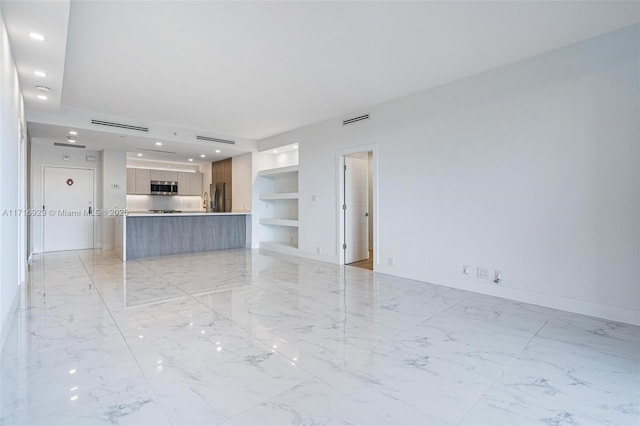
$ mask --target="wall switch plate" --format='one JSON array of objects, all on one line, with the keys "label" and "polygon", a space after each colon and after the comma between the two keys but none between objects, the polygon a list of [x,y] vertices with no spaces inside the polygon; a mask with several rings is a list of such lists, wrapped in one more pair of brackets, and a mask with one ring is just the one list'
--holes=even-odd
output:
[{"label": "wall switch plate", "polygon": [[388,257],[388,266],[393,266],[394,262],[394,261],[393,257]]},{"label": "wall switch plate", "polygon": [[479,267],[477,269],[477,278],[479,279],[488,280],[489,278],[489,268]]}]

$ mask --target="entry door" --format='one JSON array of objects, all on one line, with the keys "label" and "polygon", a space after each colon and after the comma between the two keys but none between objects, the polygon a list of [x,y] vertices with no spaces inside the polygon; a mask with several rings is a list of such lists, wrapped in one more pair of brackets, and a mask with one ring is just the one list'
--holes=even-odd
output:
[{"label": "entry door", "polygon": [[363,153],[345,157],[344,180],[344,196],[346,209],[344,210],[345,218],[345,242],[346,248],[344,249],[345,263],[346,264],[368,259],[369,255],[368,228],[368,158],[367,153]]},{"label": "entry door", "polygon": [[44,218],[44,252],[94,248],[94,224],[93,220],[94,206],[94,170],[53,167],[44,167],[44,206],[46,214]]}]

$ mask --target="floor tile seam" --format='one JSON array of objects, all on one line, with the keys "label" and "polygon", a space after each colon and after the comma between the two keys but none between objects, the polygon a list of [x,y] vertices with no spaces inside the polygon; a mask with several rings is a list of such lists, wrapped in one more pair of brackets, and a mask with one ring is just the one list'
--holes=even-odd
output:
[{"label": "floor tile seam", "polygon": [[405,332],[416,326],[426,323],[441,315],[445,312],[453,308],[467,299],[461,299],[455,303],[446,307],[430,316],[411,325],[405,328],[397,330],[395,333],[397,335]]},{"label": "floor tile seam", "polygon": [[[93,284],[99,297],[103,304],[120,335],[130,354],[133,359],[138,367],[140,373],[145,380],[145,382],[153,394],[157,402],[157,397],[149,379],[145,373],[130,345],[129,346],[129,342],[123,333],[111,310],[105,301],[100,291],[93,281],[92,277],[91,281]],[[77,252],[76,252],[82,263],[87,270],[85,263]],[[168,420],[167,414],[163,407],[163,412]]]},{"label": "floor tile seam", "polygon": [[509,368],[519,359],[521,354],[528,347],[531,342],[549,322],[551,318],[547,317],[547,318],[544,322],[537,330],[528,340],[527,342],[523,344],[521,350],[517,353],[512,356],[509,362],[504,365],[494,379],[468,408],[457,420],[454,425],[460,424],[471,410],[476,406],[484,396],[486,396],[490,389],[492,389],[495,385]]},{"label": "floor tile seam", "polygon": [[[113,315],[108,305],[105,301],[101,293],[93,281],[91,276],[91,280],[99,296],[121,337],[134,361],[138,367],[140,373],[153,396],[154,400],[161,408],[166,419],[171,423],[171,420],[164,406],[160,401],[149,379],[132,349],[120,326]],[[82,259],[76,251],[76,254],[80,259],[88,273],[87,267]]]},{"label": "floor tile seam", "polygon": [[238,324],[238,323],[228,316],[223,314],[224,313],[219,312],[196,297],[187,292],[181,288],[180,287],[176,287],[179,291],[183,292],[187,297],[206,308],[208,310],[222,317],[231,322],[233,326],[235,326],[239,327],[244,330],[245,329]]},{"label": "floor tile seam", "polygon": [[230,417],[226,417],[220,421],[215,424],[220,425],[225,423],[250,411],[255,408],[257,408],[271,400],[272,400],[290,391],[294,388],[304,383],[309,381],[311,379],[305,379],[276,394],[266,398],[263,400],[235,414],[231,415]]}]

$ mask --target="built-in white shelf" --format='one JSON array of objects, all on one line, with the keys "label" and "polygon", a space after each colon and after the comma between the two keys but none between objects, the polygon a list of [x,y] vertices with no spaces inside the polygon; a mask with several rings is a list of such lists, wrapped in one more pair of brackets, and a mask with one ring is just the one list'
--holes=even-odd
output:
[{"label": "built-in white shelf", "polygon": [[294,244],[288,244],[279,242],[265,241],[261,241],[259,247],[262,249],[273,251],[285,254],[291,254],[295,255],[298,251],[298,247]]},{"label": "built-in white shelf", "polygon": [[293,165],[295,166],[290,166],[270,169],[262,170],[258,172],[258,176],[267,177],[277,177],[282,176],[288,174],[297,173],[299,169],[298,165]]},{"label": "built-in white shelf", "polygon": [[260,218],[260,224],[267,225],[285,226],[292,227],[298,227],[298,220],[285,219],[269,218]]},{"label": "built-in white shelf", "polygon": [[268,193],[260,194],[259,196],[260,200],[266,201],[275,200],[292,200],[299,199],[299,193],[295,192],[296,193]]}]

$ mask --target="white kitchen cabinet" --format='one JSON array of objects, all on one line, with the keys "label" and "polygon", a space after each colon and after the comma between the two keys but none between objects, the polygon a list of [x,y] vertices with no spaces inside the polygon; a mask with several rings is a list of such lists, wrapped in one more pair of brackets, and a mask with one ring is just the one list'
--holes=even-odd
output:
[{"label": "white kitchen cabinet", "polygon": [[145,195],[149,195],[150,193],[151,170],[147,169],[135,169],[135,194]]},{"label": "white kitchen cabinet", "polygon": [[203,196],[203,174],[198,172],[196,173],[190,173],[190,194],[196,196]]},{"label": "white kitchen cabinet", "polygon": [[150,172],[150,181],[162,181],[177,182],[178,174],[176,171],[160,170],[155,170],[151,169]]},{"label": "white kitchen cabinet", "polygon": [[192,195],[191,186],[191,176],[194,173],[184,172],[177,172],[178,191],[178,195]]},{"label": "white kitchen cabinet", "polygon": [[126,189],[126,193],[129,194],[135,194],[135,187],[136,189],[135,180],[135,169],[131,168],[127,168]]}]

